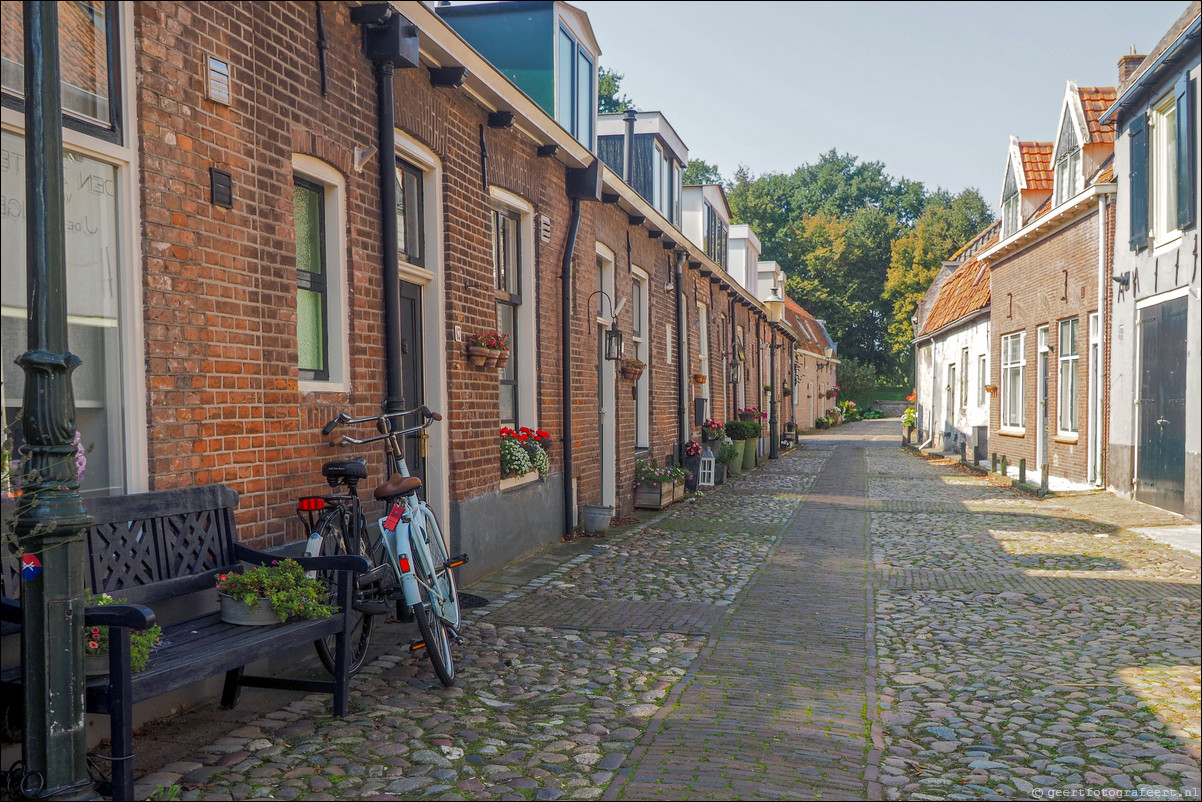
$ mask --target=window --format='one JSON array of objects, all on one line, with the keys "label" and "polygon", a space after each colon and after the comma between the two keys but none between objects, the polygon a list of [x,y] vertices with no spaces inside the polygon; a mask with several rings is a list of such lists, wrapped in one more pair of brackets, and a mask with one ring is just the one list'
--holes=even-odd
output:
[{"label": "window", "polygon": [[[97,0],[57,3],[60,53],[61,97],[65,126],[114,142],[120,142],[118,54],[117,3]],[[24,55],[22,3],[2,3],[3,43],[0,58],[0,72],[4,105],[24,111]]]},{"label": "window", "polygon": [[1055,204],[1060,204],[1073,197],[1081,190],[1081,146],[1070,110],[1066,106],[1061,125],[1061,135],[1057,147],[1057,159],[1055,169]]},{"label": "window", "polygon": [[1149,235],[1159,244],[1174,239],[1177,231],[1196,224],[1197,166],[1197,111],[1193,84],[1182,74],[1171,92],[1155,103],[1146,115],[1137,114],[1128,129],[1131,168],[1130,173],[1130,248],[1137,250],[1147,246]]},{"label": "window", "polygon": [[556,119],[559,124],[581,143],[593,150],[593,124],[595,111],[593,62],[591,57],[578,43],[575,37],[564,27],[559,27],[557,67]]},{"label": "window", "polygon": [[[124,491],[128,446],[124,416],[124,407],[141,403],[128,396],[128,373],[136,369],[122,341],[128,338],[128,309],[123,307],[126,255],[119,241],[120,224],[119,167],[68,151],[63,156],[64,184],[71,189],[65,196],[65,214],[67,221],[86,220],[87,226],[68,226],[65,238],[68,349],[83,361],[72,377],[76,409],[76,425],[85,446],[92,449],[80,489],[84,495],[108,495]],[[16,422],[23,406],[24,371],[13,363],[27,348],[26,223],[24,211],[26,173],[23,137],[5,130],[0,138],[0,190],[5,200],[5,213],[0,219],[4,253],[0,286],[0,323],[3,426]],[[21,424],[12,427],[17,447],[21,447]]]},{"label": "window", "polygon": [[721,267],[726,268],[726,257],[728,238],[728,228],[725,222],[718,215],[712,205],[706,202],[703,209],[703,225],[704,243],[707,256]]},{"label": "window", "polygon": [[401,260],[417,266],[425,266],[424,253],[423,174],[421,170],[408,162],[397,159],[396,189],[397,247]]},{"label": "window", "polygon": [[968,348],[962,348],[961,352],[960,369],[960,408],[966,408],[967,402],[969,379],[969,367],[968,362],[969,356],[969,352]]},{"label": "window", "polygon": [[709,381],[710,371],[708,319],[708,307],[702,303],[697,303],[698,344],[698,372],[706,377],[706,381],[697,386],[696,397],[709,398]]},{"label": "window", "polygon": [[1005,428],[1021,428],[1024,424],[1024,399],[1025,333],[1019,332],[1001,337],[1001,426]]},{"label": "window", "polygon": [[[634,357],[645,363],[650,363],[648,338],[650,330],[647,297],[648,277],[640,269],[632,268],[634,275],[632,287],[632,334]],[[649,391],[650,377],[646,368],[635,385],[635,446],[640,449],[649,447],[650,441]]]},{"label": "window", "polygon": [[675,224],[679,225],[679,211],[681,171],[670,153],[660,142],[656,141],[654,145],[654,162],[652,166],[652,205],[666,218]]},{"label": "window", "polygon": [[1014,234],[1021,226],[1021,196],[1014,171],[1013,160],[1007,168],[1004,186],[1002,207],[1003,211],[1002,232],[1000,236],[1004,239]]},{"label": "window", "polygon": [[521,363],[520,357],[523,344],[520,339],[517,322],[519,309],[522,303],[520,258],[521,250],[519,217],[515,213],[493,209],[492,214],[493,248],[497,327],[499,332],[509,335],[511,358],[505,366],[499,369],[500,399],[500,423],[513,427],[517,426],[519,405],[518,376]]},{"label": "window", "polygon": [[325,189],[322,185],[297,176],[294,181],[294,208],[297,278],[297,334],[299,374],[302,380],[325,381],[329,379],[329,352],[326,248]]},{"label": "window", "polygon": [[978,359],[978,405],[983,406],[987,405],[987,392],[986,387],[988,383],[987,370],[987,361],[985,355],[980,355]]},{"label": "window", "polygon": [[1059,332],[1058,429],[1061,434],[1075,434],[1078,430],[1078,333],[1079,322],[1077,318],[1060,321]]}]

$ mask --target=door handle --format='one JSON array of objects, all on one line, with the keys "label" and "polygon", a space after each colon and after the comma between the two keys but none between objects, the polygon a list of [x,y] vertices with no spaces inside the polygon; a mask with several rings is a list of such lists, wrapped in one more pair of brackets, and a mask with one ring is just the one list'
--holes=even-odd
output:
[{"label": "door handle", "polygon": [[1170,422],[1169,420],[1161,418],[1156,420],[1157,425],[1162,428]]}]

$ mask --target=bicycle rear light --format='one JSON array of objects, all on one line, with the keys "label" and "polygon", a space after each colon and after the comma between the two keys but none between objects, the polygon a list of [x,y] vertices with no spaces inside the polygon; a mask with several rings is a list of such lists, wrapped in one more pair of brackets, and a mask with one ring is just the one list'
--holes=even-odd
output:
[{"label": "bicycle rear light", "polygon": [[325,499],[321,497],[306,497],[299,499],[297,508],[299,512],[308,512],[319,511],[325,508]]},{"label": "bicycle rear light", "polygon": [[399,565],[401,572],[406,574],[411,573],[412,567],[409,559],[405,556],[399,556]]}]

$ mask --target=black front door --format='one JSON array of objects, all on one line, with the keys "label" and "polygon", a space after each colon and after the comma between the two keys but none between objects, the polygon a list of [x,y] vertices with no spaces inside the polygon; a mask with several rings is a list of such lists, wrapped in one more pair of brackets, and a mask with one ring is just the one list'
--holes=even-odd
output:
[{"label": "black front door", "polygon": [[1140,336],[1141,380],[1138,407],[1139,442],[1136,499],[1179,513],[1184,511],[1185,416],[1188,300],[1183,297],[1140,310]]},{"label": "black front door", "polygon": [[[425,404],[423,347],[422,338],[422,289],[419,285],[401,281],[402,388],[405,407],[410,409]],[[411,475],[425,479],[424,462],[423,434],[407,438],[405,458]],[[406,418],[403,425],[412,426],[419,422],[418,417]]]}]

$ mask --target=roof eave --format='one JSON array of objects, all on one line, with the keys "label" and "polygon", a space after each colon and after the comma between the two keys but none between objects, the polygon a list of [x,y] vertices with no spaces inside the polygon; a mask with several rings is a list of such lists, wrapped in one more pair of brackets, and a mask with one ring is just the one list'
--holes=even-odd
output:
[{"label": "roof eave", "polygon": [[1112,118],[1116,118],[1119,112],[1139,103],[1150,85],[1157,83],[1164,73],[1175,68],[1178,58],[1183,55],[1188,56],[1189,52],[1184,52],[1191,39],[1198,40],[1202,35],[1202,17],[1197,17],[1181,33],[1154,61],[1151,65],[1140,74],[1120,95],[1112,105],[1098,119],[1104,124],[1112,122]]}]

